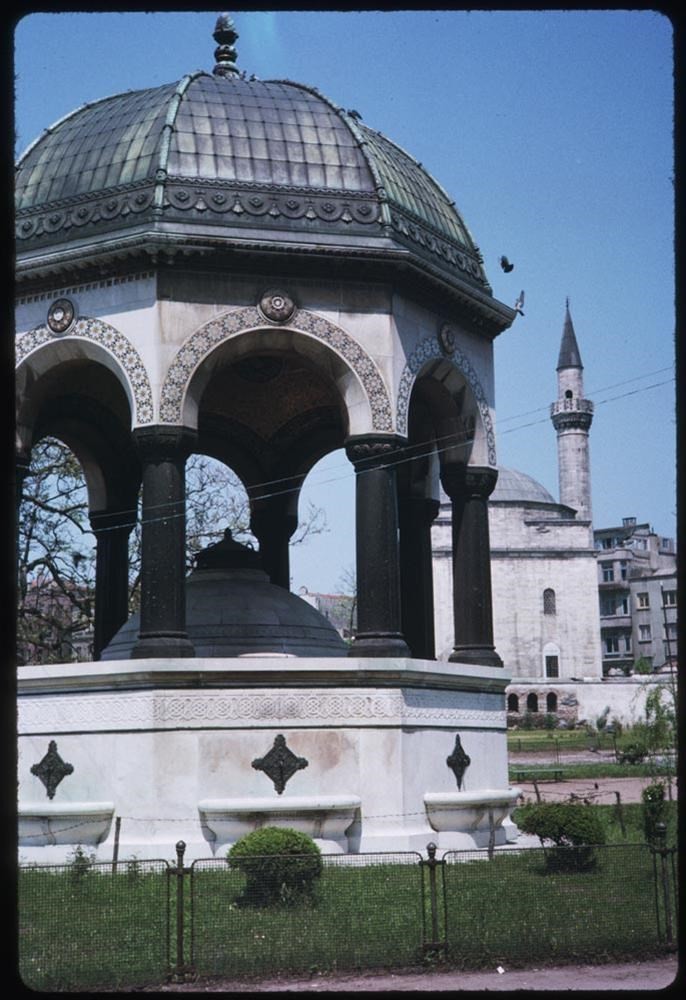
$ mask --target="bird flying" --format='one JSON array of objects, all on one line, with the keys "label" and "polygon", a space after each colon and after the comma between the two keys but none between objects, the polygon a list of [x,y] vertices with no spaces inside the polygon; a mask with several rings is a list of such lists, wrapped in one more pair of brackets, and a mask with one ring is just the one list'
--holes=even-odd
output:
[{"label": "bird flying", "polygon": [[522,289],[514,305],[514,308],[518,314],[524,316],[523,309],[525,294]]},{"label": "bird flying", "polygon": [[500,263],[502,270],[506,273],[510,273],[514,269],[514,265],[510,263],[506,256],[500,256]]}]

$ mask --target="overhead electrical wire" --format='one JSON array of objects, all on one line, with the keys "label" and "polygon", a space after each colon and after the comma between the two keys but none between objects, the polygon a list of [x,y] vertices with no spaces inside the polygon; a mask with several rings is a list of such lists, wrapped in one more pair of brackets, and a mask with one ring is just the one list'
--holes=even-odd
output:
[{"label": "overhead electrical wire", "polygon": [[[474,437],[468,438],[459,433],[411,444],[404,444],[384,456],[383,464],[385,468],[392,468],[417,460],[446,452],[454,448],[473,443]],[[266,481],[251,485],[248,500],[265,500],[299,491],[310,472]],[[181,501],[171,501],[146,507],[146,512],[168,508],[173,508],[168,514],[141,518],[139,524],[157,523],[186,517],[189,506],[188,498]],[[502,436],[548,422],[549,416],[500,431],[503,423],[541,412],[549,413],[551,404],[498,420],[498,433]],[[126,527],[133,527],[137,522],[138,509],[130,508],[108,513],[110,518],[116,514],[126,519],[97,529],[98,533],[117,530]],[[615,396],[593,401],[596,407],[675,382],[674,374],[671,378],[633,389]],[[348,479],[352,471],[350,462],[345,462],[330,471],[335,472],[337,468],[344,470],[344,474],[308,483],[308,488],[313,489]],[[673,371],[672,367],[668,366],[593,391],[593,394],[617,388],[666,371]],[[284,483],[291,483],[295,480],[301,480],[297,486],[290,486],[261,493],[257,491]],[[218,530],[213,532],[202,532],[201,535],[217,535],[222,533]],[[182,504],[184,509],[176,513],[172,510]],[[368,470],[356,470],[356,475],[364,475]],[[394,460],[388,459],[395,454],[402,456]],[[406,454],[408,446],[412,453]],[[445,441],[449,443],[438,446]]]}]

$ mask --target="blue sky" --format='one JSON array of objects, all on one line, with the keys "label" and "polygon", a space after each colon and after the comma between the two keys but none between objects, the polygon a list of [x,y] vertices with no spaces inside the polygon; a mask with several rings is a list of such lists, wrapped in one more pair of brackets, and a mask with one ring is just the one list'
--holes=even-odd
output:
[{"label": "blue sky", "polygon": [[[526,292],[525,313],[495,343],[498,463],[529,473],[558,496],[556,440],[547,409],[556,396],[556,366],[567,295],[584,364],[586,394],[596,405],[591,435],[594,522],[597,527],[619,524],[625,515],[650,522],[661,535],[676,534],[674,339],[674,200],[672,24],[663,15],[650,11],[430,11],[247,12],[235,14],[239,68],[265,79],[288,78],[315,86],[341,107],[358,110],[367,124],[383,132],[418,159],[452,196],[481,249],[495,296],[512,306],[521,288]],[[32,13],[18,23],[15,36],[17,154],[47,126],[79,105],[110,94],[168,83],[195,69],[213,69],[215,13],[130,13]],[[354,563],[354,481],[348,461],[338,452],[313,472],[302,496],[326,508],[331,531],[292,552],[293,586],[335,591],[343,571]],[[504,253],[516,268],[504,275],[497,262]]]}]

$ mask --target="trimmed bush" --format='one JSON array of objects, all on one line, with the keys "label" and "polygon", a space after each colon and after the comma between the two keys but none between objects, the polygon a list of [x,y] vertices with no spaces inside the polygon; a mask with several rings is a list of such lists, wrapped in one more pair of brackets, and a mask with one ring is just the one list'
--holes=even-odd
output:
[{"label": "trimmed bush", "polygon": [[311,898],[316,882],[322,871],[321,851],[310,837],[290,828],[264,827],[247,834],[235,843],[226,854],[230,866],[239,870],[246,876],[246,884],[240,903],[257,906],[290,905]]},{"label": "trimmed bush", "polygon": [[657,825],[661,823],[666,825],[667,819],[667,803],[665,799],[665,785],[661,782],[654,782],[642,790],[643,827],[646,840],[650,845],[657,841]]},{"label": "trimmed bush", "polygon": [[642,763],[646,758],[648,754],[648,749],[644,744],[637,742],[633,742],[625,745],[618,755],[618,759],[620,763],[637,764]]},{"label": "trimmed bush", "polygon": [[550,869],[587,870],[595,865],[595,846],[604,844],[606,840],[605,829],[595,810],[590,806],[567,803],[542,803],[522,808],[517,817],[517,824],[523,832],[538,836],[544,846],[547,840],[557,849],[546,855],[546,863]]}]

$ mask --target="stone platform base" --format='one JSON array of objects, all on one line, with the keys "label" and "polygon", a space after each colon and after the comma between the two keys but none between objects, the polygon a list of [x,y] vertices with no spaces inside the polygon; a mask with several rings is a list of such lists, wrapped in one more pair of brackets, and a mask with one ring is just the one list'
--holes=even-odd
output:
[{"label": "stone platform base", "polygon": [[505,689],[510,677],[502,668],[398,658],[285,658],[253,657],[230,659],[151,659],[19,668],[19,856],[22,861],[63,862],[79,843],[101,860],[158,858],[173,861],[178,840],[187,843],[186,861],[225,854],[232,841],[256,826],[286,824],[311,833],[325,852],[424,851],[428,842],[481,847],[491,808],[498,843],[514,837],[508,812],[516,797],[507,785]]}]

